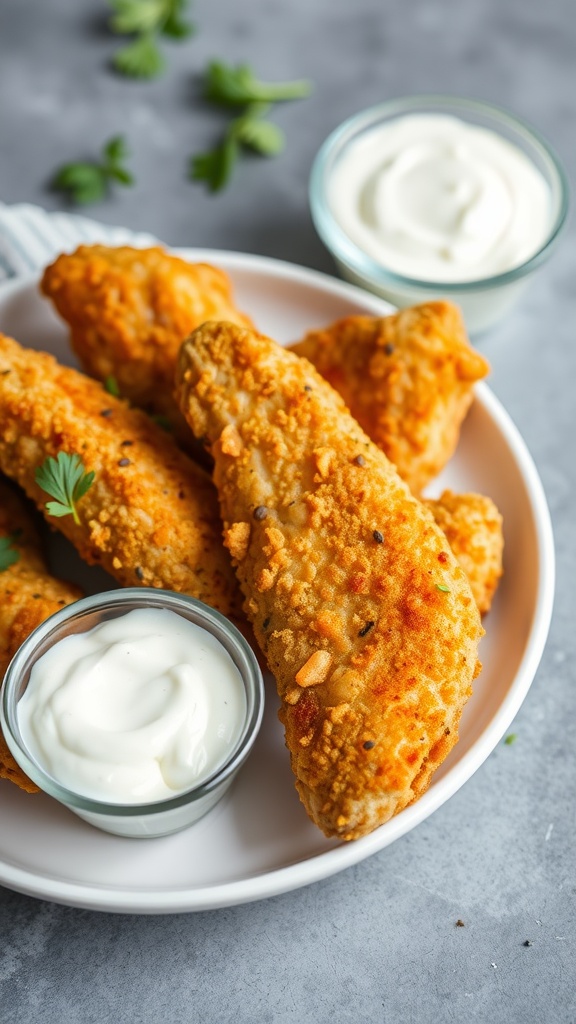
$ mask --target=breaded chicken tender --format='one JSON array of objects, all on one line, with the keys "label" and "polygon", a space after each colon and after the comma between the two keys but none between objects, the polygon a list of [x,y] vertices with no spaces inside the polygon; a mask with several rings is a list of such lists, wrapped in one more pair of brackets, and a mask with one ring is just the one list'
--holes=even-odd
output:
[{"label": "breaded chicken tender", "polygon": [[311,331],[291,350],[308,359],[342,396],[352,414],[375,443],[383,450],[416,496],[439,473],[455,451],[462,422],[473,399],[473,384],[489,372],[489,364],[469,343],[459,309],[448,302],[438,301],[406,309],[387,317],[354,316],[341,320],[322,330]]},{"label": "breaded chicken tender", "polygon": [[55,457],[60,452],[80,455],[86,471],[95,472],[95,481],[79,503],[79,525],[70,514],[58,519],[48,515],[49,522],[67,536],[87,562],[100,565],[123,585],[159,587],[190,594],[235,619],[240,615],[241,599],[228,554],[223,547],[216,492],[208,475],[177,448],[172,439],[142,412],[107,394],[99,383],[70,368],[59,365],[51,355],[23,348],[13,340],[0,334],[0,470],[19,483],[45,513],[49,496],[35,482],[35,472],[48,456]]},{"label": "breaded chicken tender", "polygon": [[456,494],[446,489],[437,500],[427,499],[424,503],[432,513],[437,524],[443,531],[451,548],[467,576],[476,602],[481,614],[486,614],[490,609],[492,600],[503,571],[503,545],[502,516],[491,498],[474,493]]},{"label": "breaded chicken tender", "polygon": [[251,320],[234,307],[230,279],[223,270],[203,263],[192,264],[157,247],[145,249],[95,245],[79,247],[74,253],[61,255],[44,272],[40,288],[53,302],[58,312],[70,326],[72,346],[84,369],[102,382],[112,375],[118,383],[120,394],[133,404],[167,419],[177,438],[188,444],[190,436],[173,398],[175,364],[180,344],[196,326],[209,319],[223,319],[251,327]]},{"label": "breaded chicken tender", "polygon": [[[0,572],[0,683],[11,659],[27,636],[43,621],[56,611],[80,598],[82,594],[78,587],[55,578],[50,574],[41,550],[40,541],[25,502],[8,483],[0,479],[0,538],[10,538],[9,550],[14,551],[17,560]],[[0,779],[8,779],[27,792],[37,792],[37,787],[24,773],[13,758],[0,731]]]},{"label": "breaded chicken tender", "polygon": [[468,581],[430,512],[412,496],[391,463],[351,417],[342,399],[310,364],[269,339],[231,324],[213,323],[200,326],[182,348],[177,379],[180,404],[194,432],[210,441],[227,542],[245,598],[245,608],[277,683],[286,738],[298,791],[309,815],[326,835],[349,841],[365,835],[417,798],[428,787],[432,774],[457,741],[459,717],[478,669],[477,646],[483,631]]}]

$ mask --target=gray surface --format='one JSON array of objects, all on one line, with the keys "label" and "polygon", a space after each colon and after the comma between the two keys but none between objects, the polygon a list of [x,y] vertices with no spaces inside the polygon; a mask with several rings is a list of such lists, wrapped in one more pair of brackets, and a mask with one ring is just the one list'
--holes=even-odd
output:
[{"label": "gray surface", "polygon": [[[232,910],[186,916],[142,918],[76,911],[0,890],[0,1024],[166,1021],[226,1022],[353,1021],[557,1024],[576,1021],[575,876],[575,504],[576,259],[573,227],[517,312],[482,342],[494,368],[491,384],[521,429],[541,473],[553,517],[558,557],[558,586],[553,624],[541,667],[514,727],[517,743],[499,748],[455,798],[411,834],[359,866],[305,890]],[[254,0],[246,4],[197,0],[194,11],[199,30],[195,40],[169,49],[170,73],[153,85],[121,81],[105,69],[115,44],[103,28],[105,4],[96,0],[2,0],[0,7],[0,198],[8,202],[30,199],[55,209],[60,201],[44,185],[60,162],[92,153],[102,140],[121,130],[129,135],[138,185],[90,211],[107,222],[151,230],[171,244],[206,245],[278,256],[327,271],[332,264],[314,235],[307,210],[306,185],[312,156],[327,132],[349,114],[382,98],[421,91],[444,91],[492,100],[511,108],[540,127],[560,152],[572,177],[576,160],[575,17],[571,0],[354,0]],[[194,102],[197,75],[212,56],[251,61],[264,78],[310,76],[317,84],[313,98],[277,112],[290,144],[281,159],[246,163],[228,192],[214,199],[184,180],[188,155],[211,142],[219,119]]]}]

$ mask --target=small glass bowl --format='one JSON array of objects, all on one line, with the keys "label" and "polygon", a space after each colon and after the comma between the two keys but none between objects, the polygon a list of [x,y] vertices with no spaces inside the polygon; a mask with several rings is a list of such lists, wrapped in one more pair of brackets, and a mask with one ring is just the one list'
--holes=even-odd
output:
[{"label": "small glass bowl", "polygon": [[[147,838],[167,835],[187,827],[198,820],[222,798],[250,752],[261,724],[264,706],[264,689],[262,675],[254,653],[240,632],[221,614],[191,597],[167,591],[142,588],[127,588],[94,595],[80,600],[55,613],[33,631],[24,642],[12,660],[5,676],[0,703],[0,722],[5,739],[16,761],[33,782],[44,792],[99,829],[122,836]],[[124,614],[136,608],[155,608],[171,610],[211,633],[223,646],[239,671],[245,687],[246,703],[245,720],[236,744],[227,760],[209,777],[196,786],[171,798],[145,804],[123,804],[109,803],[81,795],[63,786],[43,768],[26,748],[19,726],[17,706],[27,686],[33,665],[53,645],[69,635],[88,631],[101,622]]]},{"label": "small glass bowl", "polygon": [[[331,253],[344,277],[372,292],[382,296],[397,307],[413,305],[435,298],[449,299],[461,307],[469,333],[479,333],[493,326],[514,304],[533,274],[548,258],[566,221],[569,207],[569,189],[567,177],[557,155],[539,133],[521,120],[499,108],[479,101],[434,95],[402,98],[380,104],[354,115],[333,131],[319,150],[312,168],[309,193],[312,218],[319,236]],[[393,272],[364,252],[344,231],[333,214],[328,198],[330,177],[345,151],[367,132],[381,124],[404,115],[434,113],[451,115],[471,124],[490,129],[518,147],[540,171],[550,188],[551,204],[549,232],[536,252],[520,265],[497,275],[471,281],[449,283],[420,280]]]}]

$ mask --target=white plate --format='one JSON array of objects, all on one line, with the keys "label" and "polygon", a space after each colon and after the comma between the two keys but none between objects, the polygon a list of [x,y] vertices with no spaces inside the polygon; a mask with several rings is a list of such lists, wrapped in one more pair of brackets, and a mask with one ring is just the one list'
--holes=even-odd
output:
[{"label": "white plate", "polygon": [[[462,718],[459,743],[434,777],[427,794],[369,836],[348,845],[326,840],[307,818],[295,791],[276,711],[274,685],[268,687],[266,717],[255,750],[224,802],[191,829],[169,837],[150,840],[121,839],[95,830],[46,796],[29,797],[9,782],[0,782],[0,883],[25,893],[66,904],[101,910],[143,913],[195,911],[235,905],[292,890],[326,877],[371,856],[416,826],[448,799],[470,777],[499,742],[522,703],[537,669],[549,628],[554,588],[554,554],[549,512],[538,475],[518,431],[489,389],[482,384],[463,430],[456,455],[436,483],[435,492],[446,485],[458,490],[477,490],[493,497],[503,513],[505,525],[505,574],[488,618],[480,652],[484,667]],[[212,251],[186,250],[187,258],[217,263],[233,276],[237,304],[251,314],[261,329],[285,343],[297,339],[306,329],[352,313],[381,313],[390,310],[383,301],[318,273],[266,258]],[[19,281],[0,288],[0,329],[27,345],[51,350],[63,361],[72,362],[64,328],[38,293],[35,280]],[[100,572],[79,565],[64,542],[56,541],[53,556],[62,575],[73,575],[92,591],[110,583]]]}]

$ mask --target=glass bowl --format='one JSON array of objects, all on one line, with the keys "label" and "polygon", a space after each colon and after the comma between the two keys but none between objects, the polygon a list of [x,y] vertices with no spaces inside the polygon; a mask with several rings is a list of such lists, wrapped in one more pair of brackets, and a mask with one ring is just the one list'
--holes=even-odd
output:
[{"label": "glass bowl", "polygon": [[[479,333],[493,326],[514,304],[533,274],[548,259],[566,221],[569,204],[569,188],[566,175],[556,154],[538,132],[521,120],[500,108],[478,101],[438,95],[402,98],[383,103],[354,115],[333,131],[319,150],[312,167],[309,194],[312,218],[319,236],[331,253],[343,276],[354,283],[385,298],[396,307],[408,306],[438,298],[450,299],[461,307],[469,333]],[[405,115],[426,113],[450,115],[470,124],[491,130],[519,148],[542,174],[550,190],[551,201],[548,233],[532,256],[506,272],[470,281],[440,282],[421,280],[392,271],[362,250],[341,227],[330,205],[330,179],[344,153],[363,136],[380,125]]]},{"label": "glass bowl", "polygon": [[[39,788],[91,824],[107,832],[130,837],[151,837],[167,835],[187,827],[199,819],[221,799],[249,754],[261,724],[264,706],[264,689],[262,675],[254,653],[240,632],[221,614],[191,597],[166,591],[141,588],[128,588],[98,594],[80,600],[55,613],[33,631],[14,656],[5,675],[0,702],[0,722],[5,739],[17,763]],[[168,609],[204,629],[219,641],[238,670],[245,688],[245,716],[238,737],[225,762],[220,764],[211,775],[189,790],[152,803],[111,803],[83,795],[64,786],[45,769],[27,748],[19,726],[18,703],[27,687],[34,664],[54,644],[70,635],[88,631],[103,621],[123,615],[137,608]]]}]

